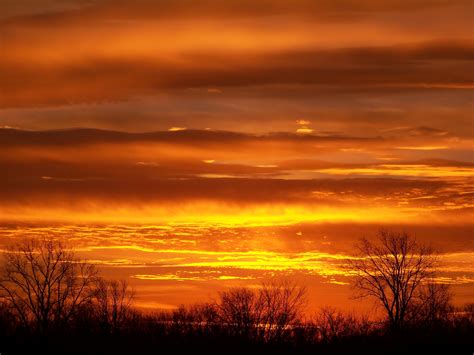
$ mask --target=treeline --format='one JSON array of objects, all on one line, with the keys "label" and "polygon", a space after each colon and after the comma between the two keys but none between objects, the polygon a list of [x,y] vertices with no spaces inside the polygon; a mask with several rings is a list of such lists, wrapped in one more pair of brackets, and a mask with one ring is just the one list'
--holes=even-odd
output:
[{"label": "treeline", "polygon": [[[2,355],[27,353],[64,354],[158,354],[206,352],[224,354],[248,352],[275,353],[397,353],[419,344],[427,346],[446,344],[469,347],[474,337],[474,303],[458,309],[452,306],[448,288],[429,282],[421,283],[421,276],[433,276],[428,269],[420,269],[418,276],[411,275],[407,280],[401,277],[393,284],[393,275],[389,276],[377,272],[378,287],[384,289],[381,307],[386,310],[386,317],[378,321],[326,307],[313,315],[306,314],[306,289],[288,281],[263,282],[258,288],[233,288],[219,294],[215,301],[181,307],[171,311],[141,312],[133,306],[134,293],[125,281],[104,280],[94,267],[77,259],[73,251],[52,240],[34,241],[30,240],[11,247],[5,254],[0,283],[0,351]],[[396,255],[396,260],[379,250],[385,264],[392,260],[399,268],[394,271],[399,276],[414,270],[411,264],[402,264],[407,260],[432,268],[434,264],[424,249],[422,262],[411,254],[421,255],[415,244],[405,244],[411,240],[399,235],[385,235],[385,239]],[[416,286],[411,289],[410,295],[416,295],[404,306],[399,303],[406,300],[406,295],[395,293],[410,289],[412,277],[416,279]],[[360,258],[351,268],[362,271],[367,258]],[[371,289],[359,277],[355,285],[364,284],[363,292]],[[401,257],[399,246],[405,251],[405,257]],[[370,270],[364,270],[364,276],[370,275]],[[384,277],[388,277],[389,283],[383,284]],[[374,247],[364,242],[364,248]],[[381,247],[385,240],[381,235]],[[373,258],[377,254],[370,250]]]}]

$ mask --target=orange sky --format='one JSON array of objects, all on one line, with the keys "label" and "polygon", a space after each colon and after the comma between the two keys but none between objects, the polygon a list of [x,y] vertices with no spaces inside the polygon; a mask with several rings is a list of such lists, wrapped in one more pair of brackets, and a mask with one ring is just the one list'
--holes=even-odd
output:
[{"label": "orange sky", "polygon": [[214,297],[217,291],[232,285],[254,286],[268,277],[292,277],[309,286],[312,309],[328,302],[347,308],[360,306],[349,299],[350,276],[341,269],[341,261],[353,254],[353,243],[360,237],[374,234],[381,225],[406,230],[438,248],[445,261],[440,281],[454,284],[458,303],[474,297],[473,242],[473,65],[474,54],[472,1],[437,0],[287,1],[97,0],[2,0],[0,15],[0,227],[3,245],[18,237],[48,235],[67,240],[85,257],[101,266],[108,276],[128,279],[137,289],[141,306],[169,307]]}]

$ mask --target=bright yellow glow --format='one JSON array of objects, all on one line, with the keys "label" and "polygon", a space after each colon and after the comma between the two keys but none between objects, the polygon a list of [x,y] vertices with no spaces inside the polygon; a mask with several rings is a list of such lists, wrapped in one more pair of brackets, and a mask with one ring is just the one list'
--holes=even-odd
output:
[{"label": "bright yellow glow", "polygon": [[296,122],[298,125],[305,126],[309,125],[311,122],[308,120],[303,119],[299,119],[297,120],[296,121]]},{"label": "bright yellow glow", "polygon": [[227,226],[256,226],[285,225],[304,222],[342,221],[373,222],[382,220],[389,221],[409,220],[416,216],[411,209],[408,213],[404,209],[390,208],[382,208],[374,206],[363,209],[355,207],[340,207],[278,204],[270,205],[247,205],[243,206],[211,202],[196,202],[184,203],[179,206],[170,205],[164,206],[142,206],[135,208],[131,206],[108,206],[90,201],[84,204],[87,208],[62,209],[62,207],[37,209],[24,207],[10,208],[1,207],[0,212],[3,220],[53,221],[60,222],[93,223],[130,223],[139,224],[170,223],[211,224]]},{"label": "bright yellow glow", "polygon": [[306,127],[301,127],[296,130],[296,133],[303,134],[309,134],[313,132],[313,129]]},{"label": "bright yellow glow", "polygon": [[401,147],[396,147],[397,149],[406,150],[420,150],[424,151],[437,150],[442,150],[450,148],[447,146],[399,146]]},{"label": "bright yellow glow", "polygon": [[352,175],[354,174],[380,176],[408,176],[431,177],[443,178],[456,177],[474,177],[474,168],[468,167],[454,167],[432,166],[421,164],[407,164],[403,165],[391,164],[383,164],[372,168],[338,168],[320,169],[319,172],[335,175]]},{"label": "bright yellow glow", "polygon": [[168,129],[168,131],[172,132],[183,131],[187,129],[184,127],[172,127]]}]

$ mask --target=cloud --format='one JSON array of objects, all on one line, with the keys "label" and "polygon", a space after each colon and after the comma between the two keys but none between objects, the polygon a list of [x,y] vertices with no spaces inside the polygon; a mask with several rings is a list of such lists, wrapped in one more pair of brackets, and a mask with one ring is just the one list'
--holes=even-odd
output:
[{"label": "cloud", "polygon": [[6,3],[0,27],[2,35],[0,124],[33,129],[64,128],[79,126],[134,131],[164,130],[174,126],[195,129],[209,128],[253,132],[266,131],[270,121],[275,130],[294,131],[295,116],[312,122],[318,130],[344,132],[350,123],[350,133],[367,134],[397,126],[429,126],[461,136],[472,135],[470,97],[472,78],[473,43],[465,33],[470,33],[472,20],[469,1],[363,1],[356,4],[350,1],[228,1],[206,1],[199,4],[189,0],[169,1],[71,1],[57,2],[40,0]]},{"label": "cloud", "polygon": [[174,127],[174,130],[140,133],[133,133],[93,129],[75,129],[40,131],[29,131],[13,129],[0,129],[0,146],[8,147],[23,146],[47,146],[45,147],[103,144],[142,143],[170,143],[197,146],[195,145],[212,147],[216,143],[234,143],[243,144],[256,142],[264,144],[278,142],[283,143],[306,142],[311,143],[318,142],[343,144],[349,142],[380,143],[384,140],[380,137],[354,137],[346,135],[308,135],[302,140],[300,136],[287,132],[278,132],[263,134],[253,134],[227,131],[193,130]]},{"label": "cloud", "polygon": [[301,127],[297,129],[296,132],[297,133],[303,134],[312,133],[314,130],[310,128],[306,127]]},{"label": "cloud", "polygon": [[[98,3],[102,0],[63,0],[59,1],[51,0],[24,0],[20,1],[12,0],[2,0],[2,12],[0,15],[0,19],[17,18],[27,16],[43,16],[47,13],[56,13],[60,12],[63,13],[68,11],[81,9],[85,6],[90,6]],[[103,0],[104,3],[107,0]]]},{"label": "cloud", "polygon": [[449,135],[449,131],[441,130],[431,127],[423,126],[415,127],[404,126],[400,127],[396,127],[385,129],[382,132],[399,135],[422,136],[435,136],[440,137]]},{"label": "cloud", "polygon": [[399,146],[401,147],[396,147],[397,149],[406,150],[415,150],[426,151],[439,150],[443,150],[448,149],[448,146]]},{"label": "cloud", "polygon": [[[264,176],[279,174],[283,176],[290,170],[302,170],[328,168],[338,168],[342,165],[365,169],[372,164],[391,162],[395,164],[409,164],[414,161],[427,161],[429,166],[435,157],[439,161],[455,161],[460,152],[469,150],[470,142],[432,128],[414,129],[417,134],[406,134],[406,129],[400,132],[389,130],[386,136],[369,136],[365,137],[328,133],[320,133],[303,126],[302,131],[296,133],[278,132],[261,134],[208,130],[181,130],[132,133],[92,129],[75,129],[44,131],[28,131],[12,129],[0,129],[0,162],[11,170],[30,166],[32,172],[41,168],[40,176],[54,176],[62,166],[73,171],[80,171],[80,165],[91,166],[102,165],[112,172],[121,165],[152,169],[148,173],[156,174],[152,167],[159,167],[161,175],[218,174],[230,176],[249,176],[253,174]],[[212,160],[215,164],[207,164]]]},{"label": "cloud", "polygon": [[311,122],[309,120],[299,119],[297,121],[296,119],[296,123],[299,125],[304,126],[311,124]]},{"label": "cloud", "polygon": [[[289,50],[284,52],[235,54],[211,53],[184,53],[172,61],[156,58],[135,58],[125,59],[118,57],[107,58],[98,56],[85,59],[67,58],[54,65],[36,63],[34,58],[28,62],[12,61],[5,57],[2,61],[2,89],[5,93],[0,102],[3,107],[27,106],[37,106],[86,102],[100,102],[108,100],[120,100],[172,90],[216,86],[224,88],[266,85],[293,84],[326,87],[331,90],[440,90],[461,90],[471,88],[474,81],[471,70],[474,51],[473,43],[429,43],[413,47],[362,48],[326,51],[311,51]],[[6,40],[7,52],[9,44]],[[224,67],[220,63],[228,63]]]},{"label": "cloud", "polygon": [[348,162],[358,158],[361,163],[378,161],[378,157],[391,154],[397,160],[437,158],[448,159],[444,156],[416,155],[409,156],[402,152],[411,150],[428,151],[441,147],[448,154],[456,155],[458,150],[469,149],[471,142],[448,134],[439,134],[439,130],[426,127],[422,129],[409,129],[410,133],[416,130],[416,134],[406,134],[406,130],[400,132],[390,131],[386,132],[387,136],[355,136],[344,134],[318,132],[303,126],[301,132],[275,132],[256,134],[228,131],[179,129],[141,133],[132,133],[93,129],[75,129],[40,131],[29,131],[13,129],[0,129],[0,145],[3,149],[2,156],[6,158],[31,160],[32,159],[64,161],[64,153],[68,152],[71,162],[80,161],[113,163],[116,159],[116,152],[121,151],[120,159],[122,163],[153,162],[165,165],[171,161],[193,160],[197,162],[212,159],[228,165],[239,165],[243,161],[250,159],[254,160],[253,166],[264,165],[271,165],[280,160],[313,158],[316,151],[320,160]]},{"label": "cloud", "polygon": [[456,2],[445,0],[413,0],[409,2],[401,2],[394,0],[362,0],[355,3],[349,0],[336,1],[324,0],[316,2],[305,0],[295,0],[290,3],[284,0],[261,0],[257,2],[249,0],[228,0],[224,2],[217,0],[207,0],[197,4],[192,0],[136,0],[132,3],[124,0],[109,1],[105,0],[64,0],[59,3],[49,0],[23,0],[20,4],[12,0],[4,0],[4,18],[22,15],[33,15],[37,18],[48,17],[52,13],[60,12],[70,22],[78,17],[101,16],[106,18],[143,20],[148,19],[167,19],[173,16],[183,18],[207,18],[222,17],[226,18],[253,17],[261,17],[277,15],[303,15],[321,20],[331,21],[387,12],[409,13],[415,11],[438,9],[444,10],[454,8],[467,8],[471,3],[467,0],[460,0]]},{"label": "cloud", "polygon": [[[160,215],[155,209],[163,209],[163,216],[177,216],[197,209],[212,215],[229,215],[249,212],[256,218],[275,218],[281,214],[287,218],[311,218],[318,215],[327,218],[355,218],[361,210],[359,206],[374,206],[385,213],[442,213],[457,210],[459,218],[469,211],[471,194],[466,186],[473,173],[473,163],[431,159],[418,160],[375,161],[366,154],[397,153],[395,138],[335,136],[310,134],[276,133],[256,135],[231,132],[190,130],[171,132],[131,133],[83,129],[47,131],[42,132],[5,129],[0,131],[0,167],[4,173],[0,179],[1,205],[6,215],[41,205],[71,211],[102,211],[97,216],[126,212],[145,216]],[[319,156],[346,157],[345,161],[315,160],[315,151]],[[416,135],[410,138],[416,142],[427,138]],[[361,154],[365,158],[355,164],[354,157]],[[365,147],[357,150],[348,149],[354,146]],[[435,134],[437,140],[446,138]]]}]

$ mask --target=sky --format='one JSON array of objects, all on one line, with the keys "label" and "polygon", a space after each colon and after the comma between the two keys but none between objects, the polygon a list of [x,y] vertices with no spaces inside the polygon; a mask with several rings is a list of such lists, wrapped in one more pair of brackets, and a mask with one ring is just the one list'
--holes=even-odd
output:
[{"label": "sky", "polygon": [[107,276],[126,279],[137,289],[137,305],[149,308],[173,308],[180,304],[208,300],[227,287],[240,286],[257,287],[261,281],[276,277],[294,279],[308,287],[311,309],[330,303],[350,310],[363,304],[350,299],[350,277],[343,265],[354,253],[354,244],[361,236],[373,237],[381,227],[412,233],[421,242],[434,245],[443,260],[439,282],[452,284],[456,303],[474,298],[473,178],[474,174],[473,136],[474,43],[473,36],[474,4],[467,0],[360,0],[285,1],[281,0],[172,0],[1,0],[0,9],[0,229],[2,244],[24,237],[54,237],[68,242]]}]

